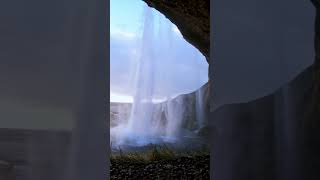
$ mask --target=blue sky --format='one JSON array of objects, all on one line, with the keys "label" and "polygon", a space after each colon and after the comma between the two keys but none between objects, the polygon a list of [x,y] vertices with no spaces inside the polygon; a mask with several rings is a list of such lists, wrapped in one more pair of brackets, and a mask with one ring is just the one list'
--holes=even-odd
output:
[{"label": "blue sky", "polygon": [[207,75],[208,73],[208,65],[204,58],[200,52],[184,40],[177,27],[156,10],[152,9],[153,21],[154,28],[153,37],[154,43],[150,44],[150,47],[142,49],[141,45],[143,29],[144,15],[144,9],[148,6],[141,0],[111,0],[110,25],[110,64],[111,70],[110,83],[110,102],[130,102],[135,91],[133,77],[137,63],[142,52],[153,51],[152,62],[154,66],[153,70],[154,74],[154,98],[158,100],[176,96],[180,94],[189,93],[197,89],[208,81]]}]

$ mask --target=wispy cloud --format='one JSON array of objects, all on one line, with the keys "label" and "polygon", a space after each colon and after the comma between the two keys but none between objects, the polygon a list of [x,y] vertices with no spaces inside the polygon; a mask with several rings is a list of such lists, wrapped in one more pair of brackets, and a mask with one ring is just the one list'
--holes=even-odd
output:
[{"label": "wispy cloud", "polygon": [[115,27],[111,27],[110,30],[110,36],[117,39],[130,40],[134,40],[137,36],[137,34],[132,32],[127,31],[123,29]]}]

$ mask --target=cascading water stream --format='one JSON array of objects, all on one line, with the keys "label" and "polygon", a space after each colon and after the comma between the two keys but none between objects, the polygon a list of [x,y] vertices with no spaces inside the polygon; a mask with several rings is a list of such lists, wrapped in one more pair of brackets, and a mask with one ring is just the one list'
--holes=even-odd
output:
[{"label": "cascading water stream", "polygon": [[[146,6],[144,6],[144,13],[143,28],[140,47],[137,51],[137,57],[135,62],[135,66],[132,70],[132,82],[128,82],[134,84],[134,91],[133,101],[129,118],[125,121],[118,119],[120,123],[116,126],[111,128],[111,139],[112,145],[119,146],[123,145],[134,146],[142,146],[150,144],[154,144],[170,142],[171,143],[178,141],[182,134],[182,129],[184,118],[186,111],[186,103],[183,96],[173,97],[172,92],[175,88],[175,84],[172,83],[170,74],[174,74],[174,68],[169,68],[172,63],[181,60],[176,58],[176,50],[173,38],[173,30],[174,26],[163,16],[159,16],[158,22],[152,9]],[[198,107],[197,114],[201,114],[202,102],[202,95],[200,95],[200,99]],[[157,102],[158,94],[161,94],[162,103]],[[202,116],[199,116],[197,121],[201,121]],[[123,118],[123,116],[118,116],[118,118]],[[200,63],[201,60],[196,58]],[[119,113],[122,110],[118,109]],[[192,52],[187,52],[191,54]]]},{"label": "cascading water stream", "polygon": [[203,99],[204,97],[203,98],[204,93],[202,88],[200,88],[200,89],[196,91],[196,117],[198,126],[197,130],[199,130],[203,127],[204,127],[205,124],[204,123],[205,118],[204,105]]},{"label": "cascading water stream", "polygon": [[[205,92],[205,88],[201,87],[195,92],[195,107],[197,126],[197,130],[195,131],[198,131],[205,126],[206,126],[206,118],[205,105],[204,98]],[[199,64],[201,61],[201,59],[199,57],[198,53],[195,52],[195,58]],[[198,73],[198,77],[200,80],[201,76],[201,72]]]},{"label": "cascading water stream", "polygon": [[138,67],[136,72],[135,81],[136,85],[135,89],[135,93],[133,101],[133,105],[129,121],[128,123],[127,132],[130,136],[131,141],[139,141],[138,144],[144,143],[145,139],[155,135],[154,130],[150,127],[153,127],[153,119],[152,115],[153,111],[153,105],[152,101],[153,99],[154,77],[155,70],[156,66],[154,66],[153,62],[153,44],[154,30],[153,15],[150,9],[145,8],[145,19],[144,24],[141,51],[140,58],[138,62]]},{"label": "cascading water stream", "polygon": [[[166,136],[166,127],[170,126],[171,121],[175,121],[173,118],[167,119],[167,123],[165,126],[161,117],[161,112],[163,112],[163,108],[156,107],[153,101],[155,100],[154,89],[156,87],[155,80],[157,74],[162,70],[156,69],[157,63],[161,63],[161,59],[157,58],[154,51],[155,47],[154,46],[155,35],[154,18],[152,10],[148,7],[145,7],[142,41],[140,52],[140,56],[137,62],[137,66],[134,79],[135,85],[135,91],[131,113],[127,124],[118,126],[112,130],[117,135],[116,140],[117,144],[130,144],[138,146],[141,145],[145,145],[149,143],[156,143],[159,141],[163,141]],[[176,130],[171,128],[170,133],[174,132]],[[163,33],[160,25],[159,32]],[[163,46],[168,47],[168,44]]]}]

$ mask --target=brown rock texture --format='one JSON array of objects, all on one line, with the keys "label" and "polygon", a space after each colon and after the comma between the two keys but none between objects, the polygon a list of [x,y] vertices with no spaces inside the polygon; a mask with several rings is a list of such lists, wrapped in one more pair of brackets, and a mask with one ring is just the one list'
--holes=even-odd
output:
[{"label": "brown rock texture", "polygon": [[176,25],[182,34],[185,39],[191,44],[197,48],[206,58],[209,63],[210,39],[210,0],[172,0],[168,1],[160,0],[142,0],[145,2],[151,7],[154,8],[166,16],[170,21]]},{"label": "brown rock texture", "polygon": [[[176,97],[170,100],[170,102],[166,101],[166,102],[159,103],[154,106],[155,110],[154,114],[159,113],[164,124],[167,120],[165,112],[168,108],[168,102],[175,106],[175,105],[179,106],[179,102],[183,103],[182,111],[183,116],[182,117],[183,123],[182,125],[184,129],[194,130],[198,128],[196,110],[196,103],[197,99],[196,94],[197,91],[203,91],[202,101],[205,115],[204,118],[204,124],[206,125],[208,124],[207,119],[209,112],[209,87],[208,82],[196,91],[188,94],[183,94]],[[112,102],[110,105],[110,126],[113,127],[117,125],[123,121],[126,122],[129,118],[132,105],[131,103],[121,103]]]}]

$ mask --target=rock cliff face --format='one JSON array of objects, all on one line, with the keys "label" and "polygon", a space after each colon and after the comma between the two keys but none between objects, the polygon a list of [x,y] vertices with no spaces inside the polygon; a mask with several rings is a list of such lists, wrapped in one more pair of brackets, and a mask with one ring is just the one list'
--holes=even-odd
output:
[{"label": "rock cliff face", "polygon": [[209,60],[210,38],[210,0],[172,0],[168,1],[158,0],[142,0],[145,2],[151,7],[156,9],[166,16],[170,21],[176,25],[184,37],[188,42],[194,46],[206,57],[207,61]]},{"label": "rock cliff face", "polygon": [[[160,117],[164,123],[167,121],[166,112],[169,108],[175,108],[179,108],[179,110],[182,114],[182,119],[183,125],[182,123],[183,128],[190,130],[195,130],[199,128],[198,122],[201,121],[197,115],[197,103],[201,102],[206,106],[202,106],[204,115],[202,121],[204,126],[206,127],[208,123],[209,105],[208,107],[209,101],[208,103],[209,97],[208,84],[204,84],[200,89],[195,92],[188,94],[184,94],[177,97],[169,101],[155,104],[154,109],[155,109],[154,116]],[[110,103],[110,123],[111,127],[115,126],[123,121],[127,121],[129,117],[132,105],[129,103]],[[201,91],[203,96],[196,96]],[[199,102],[199,97],[201,98]],[[170,107],[169,106],[170,103]]]}]

